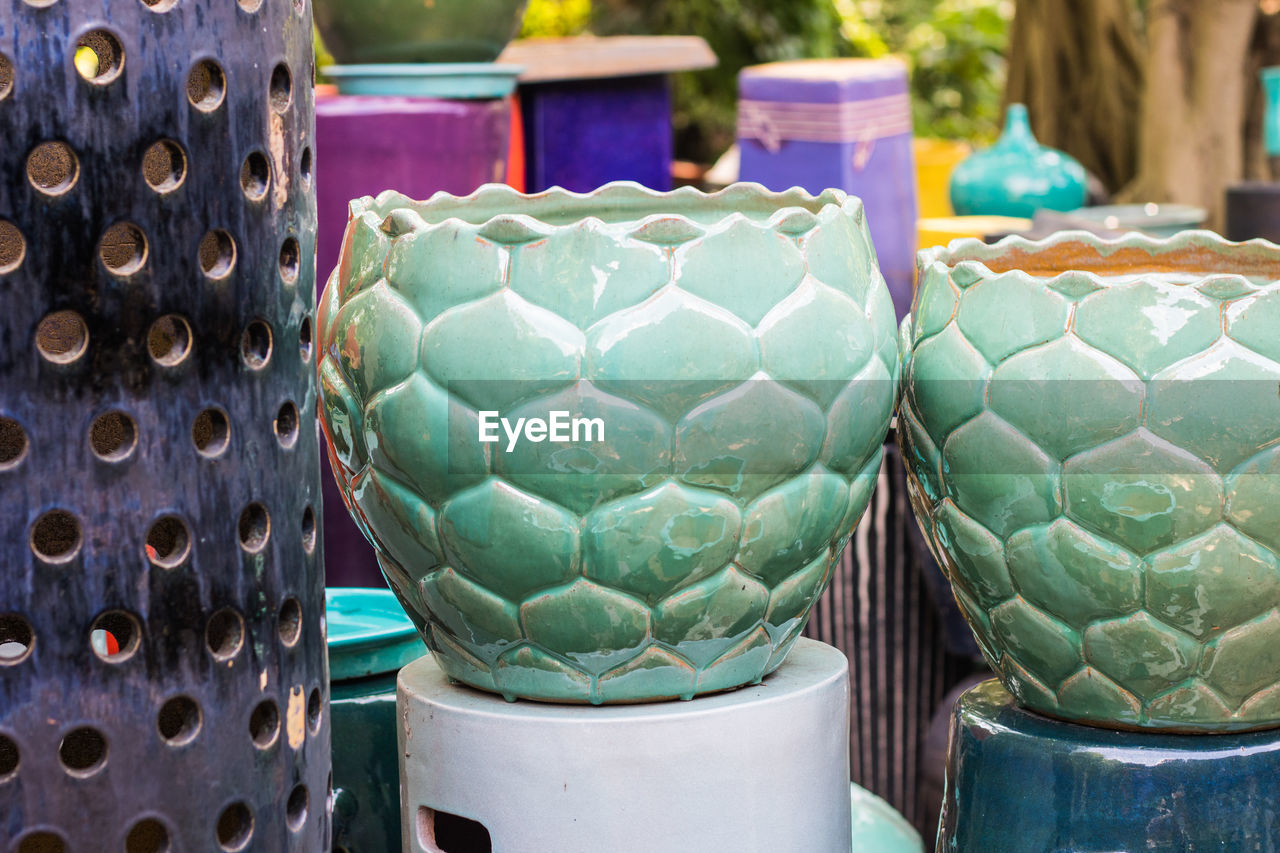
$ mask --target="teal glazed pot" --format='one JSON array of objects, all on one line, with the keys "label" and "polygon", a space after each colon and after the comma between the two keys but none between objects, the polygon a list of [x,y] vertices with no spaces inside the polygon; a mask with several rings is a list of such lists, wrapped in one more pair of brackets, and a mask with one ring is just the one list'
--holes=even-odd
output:
[{"label": "teal glazed pot", "polygon": [[[688,188],[659,194],[632,183],[615,183],[583,196],[556,189],[532,197],[492,184],[463,199],[443,194],[419,203],[392,192],[353,202],[339,267],[329,281],[319,312],[322,421],[339,486],[357,523],[375,546],[386,577],[450,678],[508,697],[598,703],[685,698],[757,682],[779,665],[800,632],[876,482],[895,395],[898,366],[894,308],[875,261],[860,202],[837,191],[776,193],[745,183],[709,196]],[[509,441],[480,442],[485,418],[553,420],[557,411],[600,422],[601,429]]]},{"label": "teal glazed pot", "polygon": [[325,46],[337,62],[344,65],[377,63],[492,63],[519,31],[527,0],[314,0],[314,20]]},{"label": "teal glazed pot", "polygon": [[1263,90],[1265,103],[1264,118],[1264,146],[1266,153],[1269,157],[1280,157],[1280,67],[1269,67],[1261,70],[1260,74]]},{"label": "teal glazed pot", "polygon": [[1165,241],[1133,234],[1113,243],[1073,231],[1036,243],[1012,237],[989,247],[971,239],[921,253],[914,314],[901,326],[905,392],[898,422],[914,508],[987,659],[1023,706],[1062,719],[1113,727],[1197,731],[1246,730],[1280,725],[1280,283],[1280,248],[1267,242],[1230,243],[1209,232],[1191,231]]},{"label": "teal glazed pot", "polygon": [[333,850],[348,853],[392,853],[401,849],[400,800],[397,735],[396,680],[400,668],[425,654],[414,624],[405,616],[392,592],[384,589],[326,588],[326,625],[331,684],[330,691],[333,750]]},{"label": "teal glazed pot", "polygon": [[975,153],[961,163],[952,174],[950,186],[951,201],[957,216],[980,215],[1032,218],[1037,210],[1071,211],[1083,206],[1087,197],[1087,175],[1080,163],[1066,153],[1038,144],[1030,127],[1026,107],[1020,103],[1008,106],[1003,134],[992,147]]}]

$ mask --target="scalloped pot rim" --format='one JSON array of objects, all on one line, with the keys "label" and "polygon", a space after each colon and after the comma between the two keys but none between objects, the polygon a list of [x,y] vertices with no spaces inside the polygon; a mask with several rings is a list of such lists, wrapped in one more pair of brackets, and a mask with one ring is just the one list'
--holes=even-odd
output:
[{"label": "scalloped pot rim", "polygon": [[1260,239],[1234,243],[1209,230],[1190,230],[1163,239],[1134,232],[1115,239],[1105,239],[1086,231],[1063,231],[1036,242],[1014,234],[990,245],[972,237],[954,240],[949,245],[920,250],[916,265],[921,276],[930,269],[946,274],[960,266],[970,268],[974,279],[1016,271],[1032,279],[1054,282],[1071,277],[1083,277],[1105,287],[1109,279],[1152,273],[1239,279],[1255,286],[1260,280],[1271,281],[1280,280],[1280,245]]},{"label": "scalloped pot rim", "polygon": [[369,213],[388,218],[401,211],[412,211],[428,226],[447,224],[474,226],[483,230],[540,232],[553,228],[595,221],[605,225],[639,228],[661,222],[670,226],[666,231],[689,231],[689,238],[720,222],[744,218],[776,229],[801,233],[817,225],[818,215],[828,208],[838,209],[860,221],[864,214],[861,200],[838,189],[826,189],[816,197],[797,186],[782,192],[772,191],[757,183],[737,183],[712,194],[685,186],[669,192],[657,192],[632,181],[617,181],[588,193],[576,193],[556,187],[534,194],[521,193],[504,184],[487,184],[465,197],[438,191],[426,201],[413,200],[393,189],[351,201],[349,210],[351,220]]}]

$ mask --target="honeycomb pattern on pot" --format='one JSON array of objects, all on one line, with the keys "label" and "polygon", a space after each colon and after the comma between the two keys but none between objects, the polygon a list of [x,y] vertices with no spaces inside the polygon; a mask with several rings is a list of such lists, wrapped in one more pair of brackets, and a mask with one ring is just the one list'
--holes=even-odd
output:
[{"label": "honeycomb pattern on pot", "polygon": [[[342,255],[319,308],[321,409],[333,466],[352,515],[376,548],[386,577],[450,677],[509,697],[596,703],[682,698],[756,682],[779,665],[800,632],[876,482],[897,386],[899,364],[893,306],[877,266],[859,201],[832,190],[818,197],[743,184],[711,196],[687,190],[661,194],[621,182],[584,196],[558,191],[531,197],[492,185],[462,200],[443,194],[419,203],[392,192],[354,202]],[[563,442],[479,442],[480,413],[546,418],[556,410],[603,421],[606,440]]]},{"label": "honeycomb pattern on pot", "polygon": [[[1035,264],[1034,253],[1075,241],[1075,257],[1117,251],[1076,233],[1038,244],[1017,240],[982,249],[964,243],[922,253],[915,311],[900,329],[904,366],[900,430],[914,509],[988,661],[1023,706],[1061,718],[1111,727],[1206,731],[1258,728],[1280,725],[1280,293],[1280,252],[1262,244],[1231,245],[1204,231],[1162,242],[1131,236],[1119,246],[1165,271],[1062,272],[991,271],[1015,263]],[[1248,270],[1250,274],[1179,273],[1179,256],[1203,265],[1208,253],[1211,269]]]}]

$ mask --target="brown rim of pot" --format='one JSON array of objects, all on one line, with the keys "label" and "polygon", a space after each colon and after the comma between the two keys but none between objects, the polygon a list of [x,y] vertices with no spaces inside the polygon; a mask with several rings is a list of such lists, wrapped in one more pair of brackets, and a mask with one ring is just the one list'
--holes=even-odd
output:
[{"label": "brown rim of pot", "polygon": [[1019,236],[1010,236],[990,245],[971,237],[952,241],[948,246],[923,249],[917,254],[917,268],[920,273],[935,265],[951,271],[961,265],[970,266],[977,277],[1017,271],[1036,278],[1047,278],[1080,273],[1102,276],[1177,273],[1205,276],[1227,275],[1275,280],[1280,279],[1280,245],[1259,239],[1234,243],[1208,230],[1189,230],[1164,239],[1134,232],[1115,239],[1105,239],[1086,231],[1062,231],[1042,240],[1032,241]]}]

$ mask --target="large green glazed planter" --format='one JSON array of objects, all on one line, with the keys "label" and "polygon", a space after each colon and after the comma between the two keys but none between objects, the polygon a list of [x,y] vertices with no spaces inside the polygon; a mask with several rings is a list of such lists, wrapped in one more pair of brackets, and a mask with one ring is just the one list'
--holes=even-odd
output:
[{"label": "large green glazed planter", "polygon": [[1221,731],[1280,726],[1280,265],[1280,247],[1259,241],[1234,245],[1209,232],[1192,231],[1167,240],[1132,235],[1112,243],[1070,231],[1036,244],[1014,237],[988,247],[970,239],[919,254],[920,282],[912,316],[901,326],[905,390],[899,423],[914,507],[986,656],[1010,692],[1028,708],[1072,721],[1122,728]]},{"label": "large green glazed planter", "polygon": [[[509,697],[596,703],[682,698],[756,682],[779,665],[800,632],[875,484],[895,396],[898,362],[893,306],[875,261],[860,202],[837,191],[773,193],[746,183],[709,196],[687,188],[664,194],[619,182],[584,196],[556,190],[529,197],[493,184],[464,199],[441,194],[419,203],[392,192],[354,202],[340,261],[319,307],[321,411],[334,468],[349,509],[377,550],[385,575],[450,677]],[[487,444],[478,442],[480,411],[515,420],[562,411],[601,420],[604,439]]]},{"label": "large green glazed planter", "polygon": [[527,0],[314,0],[314,20],[325,46],[337,62],[345,65],[369,63],[492,63],[519,30]]}]

